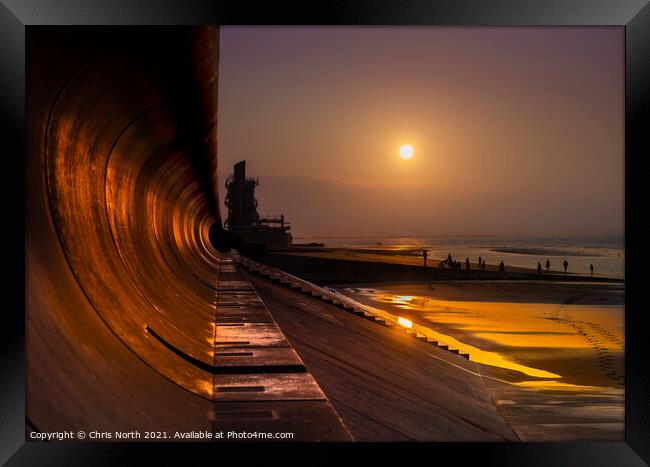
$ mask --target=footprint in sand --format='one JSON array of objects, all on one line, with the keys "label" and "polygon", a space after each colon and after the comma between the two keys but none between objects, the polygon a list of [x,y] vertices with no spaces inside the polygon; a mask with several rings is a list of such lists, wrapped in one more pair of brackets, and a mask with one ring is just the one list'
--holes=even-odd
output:
[{"label": "footprint in sand", "polygon": [[609,378],[616,387],[624,387],[624,377],[622,373],[612,368],[613,362],[613,357],[607,344],[608,342],[616,345],[622,347],[622,343],[620,339],[616,338],[612,332],[593,322],[573,319],[566,311],[564,307],[574,302],[578,297],[571,297],[566,300],[557,309],[550,313],[544,313],[546,319],[552,320],[571,327],[575,330],[577,334],[585,339],[595,351],[597,355],[597,367],[600,372]]}]

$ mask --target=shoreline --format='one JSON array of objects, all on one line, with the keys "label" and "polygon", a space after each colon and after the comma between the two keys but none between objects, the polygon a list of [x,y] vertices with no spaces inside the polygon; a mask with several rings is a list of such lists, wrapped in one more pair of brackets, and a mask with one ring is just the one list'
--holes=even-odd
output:
[{"label": "shoreline", "polygon": [[[624,282],[620,280],[590,281],[565,281],[548,279],[544,281],[533,279],[489,279],[448,279],[436,280],[436,283],[455,282],[462,282],[464,281],[476,283],[481,283],[481,282],[493,284],[504,283],[539,283],[541,282],[551,284],[565,284],[569,283],[573,285],[619,285],[623,286]],[[333,284],[329,284],[328,287],[339,288],[349,288],[354,287],[358,288],[371,287],[378,285],[396,286],[403,285],[426,285],[431,283],[431,280],[418,280],[408,281],[396,280],[394,281],[384,281],[380,283],[370,282],[339,283]]]},{"label": "shoreline", "polygon": [[421,259],[398,257],[387,255],[352,254],[349,250],[315,252],[273,251],[254,259],[300,277],[319,285],[366,283],[407,282],[422,281],[461,280],[482,280],[486,281],[517,280],[604,283],[625,283],[624,279],[596,276],[587,276],[568,273],[546,272],[539,273],[532,269],[506,266],[506,272],[499,272],[497,265],[487,265],[486,270],[477,270],[477,263],[471,263],[471,269],[451,269],[444,267],[437,267],[437,260],[429,260],[431,265],[423,266]]},{"label": "shoreline", "polygon": [[[588,258],[585,254],[577,253],[575,258],[567,252],[568,256],[564,255],[557,255],[558,251],[545,251],[543,257],[537,256],[543,252],[531,248],[491,247],[481,251],[477,248],[469,251],[463,246],[458,247],[450,246],[449,251],[454,259],[461,261],[461,269],[465,270],[465,259],[470,258],[470,270],[479,270],[477,258],[482,257],[486,262],[486,271],[498,271],[498,264],[502,259],[505,263],[506,272],[523,272],[537,274],[537,261],[543,266],[542,274],[565,274],[560,262],[562,257],[569,259],[569,268],[566,275],[580,276],[594,278],[624,279],[624,272],[611,270],[597,263],[605,257],[598,254],[591,259],[595,265],[595,274],[590,274]],[[376,247],[370,246],[314,247],[298,247],[272,251],[272,253],[346,260],[355,261],[368,261],[417,266],[423,266],[422,248],[418,248],[398,246],[394,248],[387,246]],[[440,263],[447,257],[447,251],[442,251],[437,247],[432,249],[428,247],[429,255],[426,267],[440,267]],[[544,265],[548,259],[552,263],[549,271],[544,270]]]}]

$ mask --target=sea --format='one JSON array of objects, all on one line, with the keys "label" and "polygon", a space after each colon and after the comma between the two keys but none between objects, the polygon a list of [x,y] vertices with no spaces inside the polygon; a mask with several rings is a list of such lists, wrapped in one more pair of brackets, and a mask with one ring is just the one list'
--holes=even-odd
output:
[{"label": "sea", "polygon": [[583,275],[590,275],[590,264],[594,266],[594,276],[624,279],[624,237],[534,238],[470,237],[397,237],[305,238],[295,237],[294,243],[323,243],[326,248],[336,248],[374,251],[392,255],[415,256],[422,256],[422,251],[426,249],[431,261],[444,259],[449,254],[463,262],[468,257],[473,264],[480,257],[489,264],[499,264],[502,260],[506,266],[522,267],[536,269],[539,261],[543,268],[549,259],[551,271],[563,271],[562,264],[566,258],[568,265],[568,272]]}]

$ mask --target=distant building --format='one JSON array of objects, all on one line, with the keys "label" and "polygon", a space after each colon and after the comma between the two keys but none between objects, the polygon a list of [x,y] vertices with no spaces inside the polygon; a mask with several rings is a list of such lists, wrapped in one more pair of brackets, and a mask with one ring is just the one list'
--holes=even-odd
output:
[{"label": "distant building", "polygon": [[228,209],[228,216],[224,226],[230,231],[242,238],[242,242],[263,245],[268,248],[289,248],[292,243],[292,238],[289,225],[285,220],[283,214],[276,216],[260,216],[257,210],[258,204],[255,194],[255,189],[259,184],[259,179],[246,176],[246,170],[245,161],[240,161],[234,165],[234,173],[227,178],[225,186],[227,191],[225,204]]}]

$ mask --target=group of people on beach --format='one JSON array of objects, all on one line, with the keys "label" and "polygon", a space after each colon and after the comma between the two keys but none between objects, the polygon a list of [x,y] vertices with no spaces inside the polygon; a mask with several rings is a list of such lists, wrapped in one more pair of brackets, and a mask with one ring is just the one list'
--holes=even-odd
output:
[{"label": "group of people on beach", "polygon": [[[447,258],[439,263],[438,266],[442,268],[447,267],[450,269],[462,269],[462,262],[453,259],[450,253],[449,253]],[[478,269],[485,271],[486,269],[486,263],[480,256],[478,259]],[[464,262],[465,267],[466,271],[471,269],[471,264],[469,258],[467,257]],[[426,268],[427,257],[428,259],[428,254],[427,250],[423,250],[423,255],[424,265]],[[503,260],[500,266],[500,270],[504,269]]]},{"label": "group of people on beach", "polygon": [[[450,269],[461,269],[462,265],[461,261],[457,261],[453,259],[451,254],[449,253],[447,258],[439,263],[437,267],[447,267]],[[478,257],[478,270],[485,271],[486,269],[486,264],[482,257]],[[501,260],[498,267],[498,272],[505,272],[505,265],[503,260]],[[466,271],[471,269],[471,264],[468,256],[464,262]],[[424,267],[427,267],[427,262],[428,254],[427,250],[423,250]],[[566,258],[562,264],[566,275],[569,263]],[[546,272],[550,272],[550,260],[547,258],[545,265]],[[540,275],[542,272],[542,266],[541,262],[538,262],[537,271]],[[590,272],[593,277],[594,268],[593,264],[590,264]]]},{"label": "group of people on beach", "polygon": [[[447,267],[451,269],[462,269],[462,265],[461,261],[457,261],[452,258],[451,254],[449,254],[446,260],[444,260],[439,263],[439,267]],[[469,258],[466,258],[465,263],[465,267],[468,271],[470,269],[470,265]],[[427,253],[425,249],[423,253],[425,265],[426,266]]]}]

